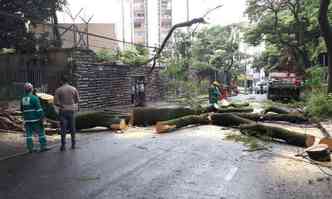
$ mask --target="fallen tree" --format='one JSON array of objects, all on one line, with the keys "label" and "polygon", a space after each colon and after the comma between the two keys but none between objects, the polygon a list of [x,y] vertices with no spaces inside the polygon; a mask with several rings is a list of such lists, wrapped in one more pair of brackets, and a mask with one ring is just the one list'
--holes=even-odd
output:
[{"label": "fallen tree", "polygon": [[303,134],[277,127],[265,125],[261,124],[249,119],[243,118],[233,113],[222,113],[224,114],[216,113],[212,113],[212,114],[192,115],[168,121],[158,122],[156,126],[156,133],[164,133],[179,129],[180,128],[191,125],[212,124],[220,126],[238,128],[242,133],[250,136],[263,137],[269,137],[273,139],[281,140],[288,144],[296,146],[304,147],[308,147],[313,145],[315,140],[314,136]]},{"label": "fallen tree", "polygon": [[157,133],[164,133],[172,131],[191,125],[201,125],[208,124],[210,123],[209,114],[203,114],[201,115],[191,115],[183,117],[177,119],[171,120],[164,122],[158,122],[156,125],[156,129]]},{"label": "fallen tree", "polygon": [[241,125],[254,123],[254,121],[247,119],[241,117],[235,114],[229,113],[216,113],[218,114],[214,114],[210,115],[210,119],[213,125],[228,127],[237,127]]},{"label": "fallen tree", "polygon": [[270,113],[285,114],[290,114],[291,112],[287,109],[281,107],[269,106],[271,107],[267,107],[264,111],[264,114]]},{"label": "fallen tree", "polygon": [[251,123],[253,124],[242,125],[239,127],[241,131],[241,133],[251,136],[266,137],[270,137],[274,139],[281,140],[288,144],[301,147],[309,147],[313,145],[315,141],[315,137],[311,135],[298,133],[293,131],[289,131],[289,130],[277,127],[265,125],[257,123]]},{"label": "fallen tree", "polygon": [[309,119],[304,116],[300,114],[267,114],[267,115],[255,113],[238,113],[235,115],[238,115],[240,117],[252,120],[256,122],[271,121],[280,121],[292,123],[297,124],[304,124],[309,122]]},{"label": "fallen tree", "polygon": [[[120,124],[121,119],[126,119],[124,120],[129,121],[129,118],[125,116],[110,112],[98,111],[92,111],[90,112],[79,112],[76,116],[76,128],[79,130],[88,129],[96,127],[102,127],[111,128],[117,125],[122,127],[120,128],[125,128],[125,126]],[[37,96],[40,98],[41,104],[45,113],[45,117],[49,120],[47,121],[50,122],[54,125],[60,126],[59,125],[59,116],[57,112],[53,103],[53,96],[51,95],[46,94],[42,93],[37,93]]]},{"label": "fallen tree", "polygon": [[198,109],[184,108],[185,107],[170,108],[137,108],[133,110],[133,125],[136,126],[148,126],[155,125],[157,122],[164,121],[172,120],[178,118],[191,115],[198,115],[206,113],[214,112],[221,113],[248,113],[253,112],[253,108],[219,108],[217,109],[211,106],[210,106]]},{"label": "fallen tree", "polygon": [[105,112],[85,112],[77,114],[76,119],[76,127],[78,130],[94,128],[95,127],[101,127],[112,128],[110,127],[114,124],[119,124],[120,122],[120,118],[116,117],[118,116],[111,115]]}]

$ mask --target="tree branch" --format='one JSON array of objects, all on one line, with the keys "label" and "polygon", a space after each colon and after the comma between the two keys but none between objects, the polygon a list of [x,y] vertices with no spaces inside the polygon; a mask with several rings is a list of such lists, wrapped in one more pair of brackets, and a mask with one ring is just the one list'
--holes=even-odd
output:
[{"label": "tree branch", "polygon": [[157,59],[161,57],[160,56],[168,41],[172,35],[174,31],[178,28],[185,27],[189,27],[195,24],[200,23],[205,23],[205,22],[204,18],[195,18],[191,20],[186,22],[175,24],[168,33],[164,40],[163,41],[161,46],[156,53],[154,57],[146,62],[148,63],[152,61],[153,61],[152,67],[150,71],[151,74],[154,69],[155,68]]}]

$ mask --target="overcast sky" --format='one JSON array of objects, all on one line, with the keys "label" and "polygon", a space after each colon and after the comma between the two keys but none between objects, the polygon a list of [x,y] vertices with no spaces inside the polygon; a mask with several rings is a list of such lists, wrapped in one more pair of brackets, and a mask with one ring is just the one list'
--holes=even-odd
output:
[{"label": "overcast sky", "polygon": [[[216,11],[215,11],[208,16],[208,20],[214,25],[217,24],[226,25],[232,23],[240,22],[245,20],[243,13],[245,9],[245,0],[190,0],[190,18],[198,17],[202,16],[206,11],[217,6],[218,5],[223,4],[224,6]],[[85,8],[82,14],[86,18],[92,15],[94,15],[92,22],[97,23],[117,23],[121,22],[121,0],[68,0],[69,4],[69,7],[73,14],[76,14],[81,8]],[[185,4],[186,0],[173,0],[176,14],[179,13],[179,16],[185,12]],[[70,23],[71,21],[69,17],[65,14],[59,14],[59,21],[64,22]],[[179,22],[182,20],[181,17],[173,16],[177,18]],[[81,22],[79,19],[77,22]]]}]

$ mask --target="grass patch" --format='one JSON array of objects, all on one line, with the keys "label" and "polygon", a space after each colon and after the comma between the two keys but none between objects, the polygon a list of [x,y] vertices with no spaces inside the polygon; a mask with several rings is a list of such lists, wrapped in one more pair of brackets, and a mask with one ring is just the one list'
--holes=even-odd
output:
[{"label": "grass patch", "polygon": [[[243,135],[243,134],[234,133],[230,133],[228,134],[227,134],[224,140],[232,141],[241,143],[249,149],[245,151],[252,151],[250,152],[261,150],[268,150],[268,147],[266,147],[266,142],[264,142],[255,137]],[[265,138],[263,138],[263,140],[268,140]]]}]

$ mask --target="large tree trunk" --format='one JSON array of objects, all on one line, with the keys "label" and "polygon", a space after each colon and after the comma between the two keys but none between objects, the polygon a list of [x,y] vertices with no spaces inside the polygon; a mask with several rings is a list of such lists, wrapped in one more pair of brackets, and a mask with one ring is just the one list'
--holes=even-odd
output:
[{"label": "large tree trunk", "polygon": [[109,113],[103,112],[84,112],[82,113],[78,113],[76,117],[76,127],[78,130],[94,128],[95,127],[101,127],[112,128],[110,127],[114,124],[120,124],[120,118],[116,116],[108,114]]},{"label": "large tree trunk", "polygon": [[212,107],[207,107],[199,109],[195,109],[180,107],[176,107],[178,108],[137,108],[133,110],[133,125],[136,126],[149,126],[154,125],[158,122],[171,120],[182,117],[190,115],[197,115],[211,112],[224,113],[249,113],[253,112],[253,108],[224,108],[216,109]]},{"label": "large tree trunk", "polygon": [[330,0],[320,0],[320,1],[319,21],[321,33],[324,38],[326,44],[328,56],[328,71],[329,75],[328,80],[328,93],[332,93],[332,33],[331,28],[329,22],[328,13],[328,9],[330,4]]},{"label": "large tree trunk", "polygon": [[254,124],[244,125],[240,126],[241,132],[248,135],[253,136],[260,136],[271,137],[271,138],[280,140],[284,141],[288,144],[301,147],[308,147],[313,145],[315,140],[315,137],[307,134],[303,134],[287,130],[282,128],[270,126],[260,124],[256,124],[252,123]]},{"label": "large tree trunk", "polygon": [[290,131],[282,128],[265,125],[260,124],[248,119],[243,118],[236,115],[227,113],[225,114],[211,113],[213,114],[192,115],[168,121],[162,122],[158,122],[156,126],[156,133],[164,133],[179,129],[180,128],[192,125],[210,124],[211,123],[215,125],[222,126],[238,128],[240,129],[242,133],[252,136],[264,137],[268,137],[279,140],[291,145],[303,147],[308,147],[314,145],[315,137],[310,135],[297,133],[297,132]]},{"label": "large tree trunk", "polygon": [[137,108],[133,110],[133,125],[136,126],[148,126],[155,125],[157,122],[164,121],[172,120],[177,118],[186,116],[191,115],[195,115],[199,114],[196,110],[188,108],[178,107],[180,108]]},{"label": "large tree trunk", "polygon": [[230,113],[215,113],[210,116],[210,118],[212,122],[212,124],[220,126],[229,127],[238,127],[241,125],[256,123],[254,121],[240,117],[234,114]]},{"label": "large tree trunk", "polygon": [[156,125],[156,132],[159,133],[165,133],[179,129],[183,127],[189,126],[192,125],[200,125],[209,124],[210,122],[209,118],[209,114],[203,114],[201,115],[191,115],[179,118],[176,119],[163,122],[158,122]]},{"label": "large tree trunk", "polygon": [[[104,127],[111,128],[113,124],[120,124],[120,119],[125,119],[127,123],[128,121],[129,123],[129,117],[124,116],[117,113],[109,112],[98,111],[95,111],[91,112],[81,112],[77,114],[76,119],[76,127],[78,130],[94,128],[95,127]],[[55,109],[53,102],[53,96],[51,95],[44,94],[38,93],[39,98],[42,106],[45,113],[45,117],[54,123],[59,120],[59,116],[56,110]]]},{"label": "large tree trunk", "polygon": [[305,116],[298,114],[269,114],[265,115],[256,113],[237,113],[236,115],[240,117],[248,119],[256,122],[271,121],[279,121],[292,123],[297,124],[305,124],[309,122],[308,118],[305,117]]}]

